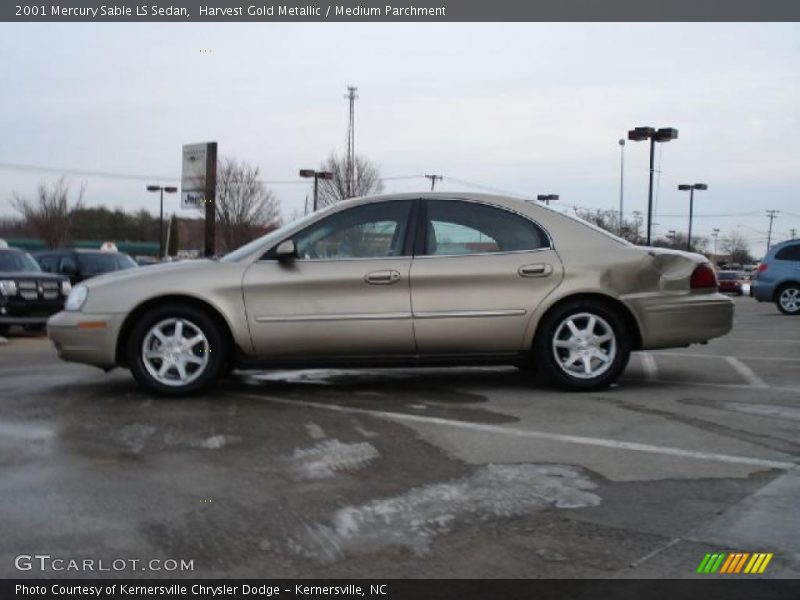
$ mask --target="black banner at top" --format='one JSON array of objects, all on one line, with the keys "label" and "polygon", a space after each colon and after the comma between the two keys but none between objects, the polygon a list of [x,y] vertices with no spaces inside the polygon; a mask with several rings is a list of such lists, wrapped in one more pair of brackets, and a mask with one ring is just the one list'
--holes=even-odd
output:
[{"label": "black banner at top", "polygon": [[0,20],[27,22],[337,22],[685,22],[755,22],[800,21],[800,2],[796,0],[385,0],[378,2],[371,0],[308,0],[294,4],[260,0],[5,0],[0,5]]}]

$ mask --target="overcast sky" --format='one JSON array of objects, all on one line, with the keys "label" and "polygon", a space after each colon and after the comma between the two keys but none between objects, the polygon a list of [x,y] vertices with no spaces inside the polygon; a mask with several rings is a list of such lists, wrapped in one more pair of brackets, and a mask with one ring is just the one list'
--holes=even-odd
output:
[{"label": "overcast sky", "polygon": [[[800,24],[781,24],[14,24],[0,23],[0,162],[161,177],[167,182],[180,178],[181,144],[216,140],[221,153],[258,165],[265,181],[296,181],[298,168],[315,167],[333,150],[344,150],[347,117],[346,85],[357,85],[356,150],[377,163],[386,178],[438,173],[446,177],[438,189],[475,190],[456,179],[523,195],[559,193],[564,205],[616,209],[619,201],[620,138],[634,125],[671,126],[680,130],[680,139],[661,146],[656,233],[687,229],[688,195],[675,189],[678,183],[706,182],[710,190],[696,194],[695,233],[741,231],[762,253],[768,224],[765,209],[779,209],[773,239],[783,239],[800,226]],[[144,192],[145,181],[71,175],[74,186],[87,182],[87,204],[157,211],[157,198]],[[625,150],[625,211],[646,210],[648,145],[629,142]],[[10,214],[11,193],[32,194],[40,181],[58,176],[0,166],[0,214]],[[272,184],[286,216],[303,207],[308,184]],[[416,191],[430,187],[426,179],[387,179],[385,191]],[[166,202],[166,211],[180,211],[177,196]]]}]

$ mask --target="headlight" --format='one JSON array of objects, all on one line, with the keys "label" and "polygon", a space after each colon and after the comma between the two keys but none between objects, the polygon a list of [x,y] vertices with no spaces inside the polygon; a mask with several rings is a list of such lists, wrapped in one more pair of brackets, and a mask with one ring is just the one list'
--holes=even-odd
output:
[{"label": "headlight", "polygon": [[17,286],[15,280],[0,280],[0,294],[8,296],[13,296],[17,294]]},{"label": "headlight", "polygon": [[61,291],[62,295],[67,296],[69,295],[72,289],[72,286],[70,281],[66,280],[61,282]]},{"label": "headlight", "polygon": [[87,299],[88,295],[88,290],[84,285],[79,285],[72,289],[65,303],[64,309],[67,311],[80,311]]}]

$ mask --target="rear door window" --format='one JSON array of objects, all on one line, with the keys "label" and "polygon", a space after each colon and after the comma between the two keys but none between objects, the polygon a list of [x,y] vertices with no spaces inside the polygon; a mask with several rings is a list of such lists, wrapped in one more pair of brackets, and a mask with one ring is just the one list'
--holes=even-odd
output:
[{"label": "rear door window", "polygon": [[783,248],[778,251],[775,256],[775,260],[794,261],[800,261],[800,244],[793,244],[795,245],[790,245]]}]

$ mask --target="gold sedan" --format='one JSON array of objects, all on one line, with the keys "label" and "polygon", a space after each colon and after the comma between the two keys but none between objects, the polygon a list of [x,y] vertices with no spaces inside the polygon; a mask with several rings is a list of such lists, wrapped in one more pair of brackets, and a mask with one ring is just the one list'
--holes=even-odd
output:
[{"label": "gold sedan", "polygon": [[509,364],[535,368],[563,387],[590,390],[609,385],[621,375],[633,350],[684,346],[724,335],[732,329],[733,301],[719,294],[714,271],[702,255],[632,245],[588,224],[545,207],[503,197],[474,194],[434,193],[369,197],[344,202],[285,226],[217,260],[198,260],[125,271],[94,278],[74,288],[63,310],[48,321],[48,332],[62,359],[108,368],[128,367],[141,385],[161,394],[180,395],[200,390],[231,369],[486,364]]}]

